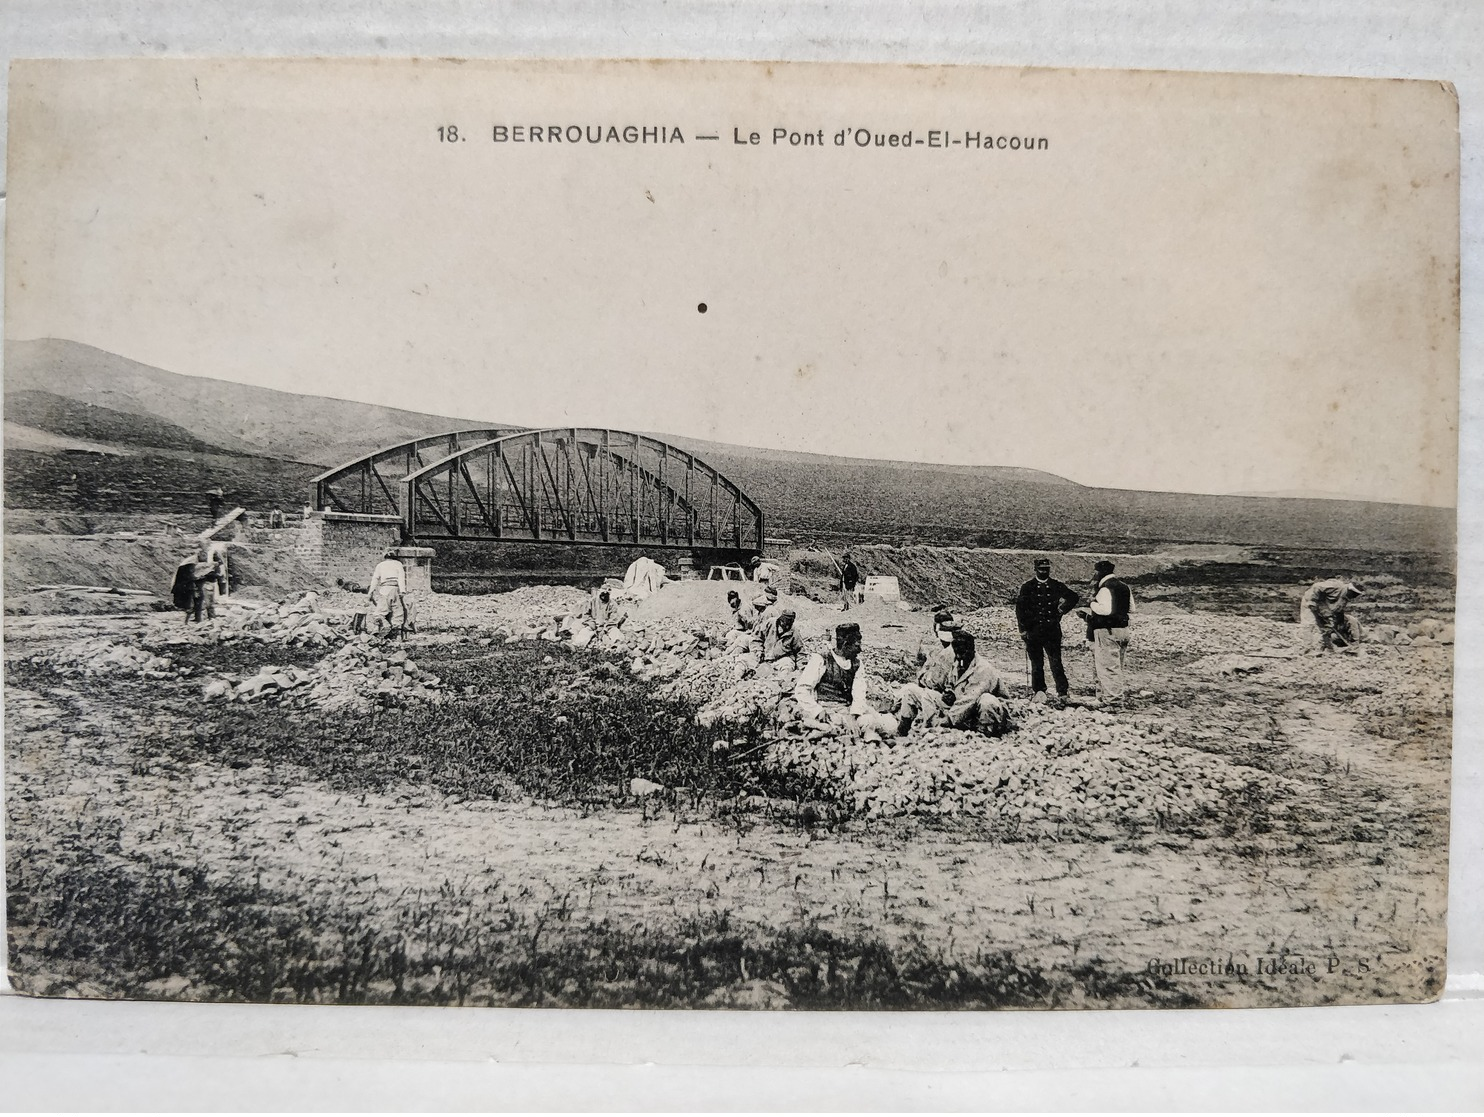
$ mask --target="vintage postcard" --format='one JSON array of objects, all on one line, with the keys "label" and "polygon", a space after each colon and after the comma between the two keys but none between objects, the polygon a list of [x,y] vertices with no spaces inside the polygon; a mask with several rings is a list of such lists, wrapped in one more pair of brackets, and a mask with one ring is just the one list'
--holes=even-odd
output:
[{"label": "vintage postcard", "polygon": [[192,1000],[757,1009],[1220,1007],[1415,1001],[1438,997],[1445,973],[1459,348],[1458,106],[1450,86],[1426,82],[1097,71],[670,62],[112,60],[16,62],[11,68],[4,378],[5,826],[9,980],[34,995]]}]

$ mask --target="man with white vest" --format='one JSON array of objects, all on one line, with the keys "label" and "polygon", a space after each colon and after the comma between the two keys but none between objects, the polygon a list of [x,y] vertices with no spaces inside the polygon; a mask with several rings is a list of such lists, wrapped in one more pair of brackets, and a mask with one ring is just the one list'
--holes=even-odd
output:
[{"label": "man with white vest", "polygon": [[1093,655],[1099,700],[1106,702],[1122,699],[1124,691],[1123,673],[1129,636],[1129,623],[1134,604],[1129,587],[1114,576],[1115,565],[1110,561],[1101,559],[1094,566],[1092,603],[1089,610],[1079,610],[1077,615],[1086,622],[1088,638],[1093,644]]},{"label": "man with white vest", "polygon": [[867,738],[887,739],[895,737],[897,724],[895,717],[878,712],[868,701],[866,672],[861,661],[862,637],[859,624],[839,624],[835,632],[835,648],[830,652],[813,654],[794,685],[793,699],[803,723],[820,728],[844,728]]}]

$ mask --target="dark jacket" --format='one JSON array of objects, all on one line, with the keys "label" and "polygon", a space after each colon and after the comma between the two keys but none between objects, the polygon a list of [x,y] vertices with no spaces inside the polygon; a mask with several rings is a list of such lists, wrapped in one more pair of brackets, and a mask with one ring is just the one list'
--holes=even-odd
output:
[{"label": "dark jacket", "polygon": [[842,584],[845,591],[854,590],[860,579],[859,570],[853,561],[846,561],[842,568]]},{"label": "dark jacket", "polygon": [[1031,637],[1059,636],[1061,618],[1079,603],[1079,595],[1057,579],[1047,579],[1044,583],[1032,578],[1022,585],[1016,598],[1016,616],[1019,630]]}]

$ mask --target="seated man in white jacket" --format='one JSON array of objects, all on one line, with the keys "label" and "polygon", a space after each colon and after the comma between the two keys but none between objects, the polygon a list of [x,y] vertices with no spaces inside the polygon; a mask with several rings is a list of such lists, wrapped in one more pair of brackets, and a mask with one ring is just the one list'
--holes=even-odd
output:
[{"label": "seated man in white jacket", "polygon": [[859,624],[848,623],[836,626],[834,650],[827,654],[813,654],[795,684],[793,698],[804,723],[821,728],[845,728],[867,737],[894,738],[896,730],[896,719],[875,709],[867,699],[866,673],[861,660],[862,637]]}]

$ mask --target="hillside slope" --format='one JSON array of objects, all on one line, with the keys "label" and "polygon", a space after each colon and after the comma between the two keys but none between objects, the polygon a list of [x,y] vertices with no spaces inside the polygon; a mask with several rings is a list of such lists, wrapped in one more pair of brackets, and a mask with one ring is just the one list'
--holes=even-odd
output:
[{"label": "hillside slope", "polygon": [[149,414],[127,413],[38,389],[7,390],[4,395],[4,413],[6,421],[53,434],[105,445],[141,446],[165,449],[210,452],[218,449],[176,424]]},{"label": "hillside slope", "polygon": [[7,342],[5,348],[5,392],[39,390],[117,411],[167,421],[202,441],[225,450],[330,466],[383,446],[442,431],[483,425],[477,421],[430,415],[361,403],[285,392],[170,372],[62,338]]},{"label": "hillside slope", "polygon": [[[7,448],[7,507],[108,511],[119,496],[129,508],[147,508],[155,497],[186,507],[206,488],[218,486],[249,507],[297,507],[308,495],[308,479],[319,469],[407,439],[496,421],[453,418],[260,388],[168,372],[70,341],[51,339],[6,343],[7,419],[22,421],[25,449]],[[736,446],[671,435],[659,436],[697,453],[741,486],[763,508],[769,533],[829,547],[868,542],[954,544],[1014,548],[1151,550],[1163,543],[1205,542],[1276,547],[1347,547],[1389,552],[1430,551],[1451,560],[1455,537],[1455,510],[1354,501],[1122,491],[1080,485],[1046,472],[1013,467],[957,466],[847,458]],[[75,448],[47,447],[42,431],[81,441]],[[128,461],[95,452],[110,445],[127,446]],[[156,447],[144,462],[141,446]]]}]

